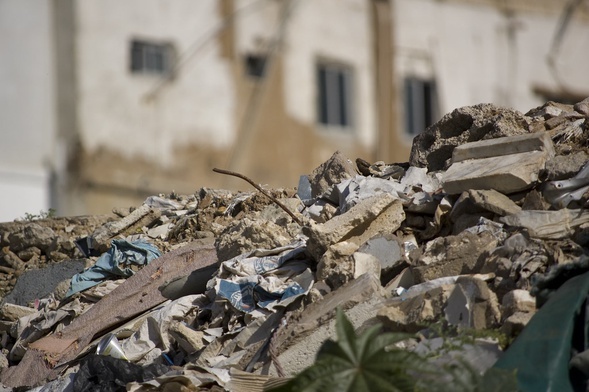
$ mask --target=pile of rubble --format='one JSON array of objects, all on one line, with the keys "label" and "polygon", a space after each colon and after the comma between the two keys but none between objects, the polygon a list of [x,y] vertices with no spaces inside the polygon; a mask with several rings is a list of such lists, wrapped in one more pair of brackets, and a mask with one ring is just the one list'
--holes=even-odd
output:
[{"label": "pile of rubble", "polygon": [[[589,99],[572,106],[550,102],[525,114],[487,104],[456,109],[415,138],[408,163],[389,164],[350,160],[338,152],[299,182],[298,188],[233,192],[203,188],[191,196],[173,194],[149,197],[141,206],[106,216],[44,219],[0,224],[0,288],[4,297],[0,308],[1,382],[5,389],[35,387],[37,391],[72,390],[161,390],[262,391],[264,385],[296,374],[312,364],[323,341],[334,337],[334,311],[341,307],[358,331],[380,322],[385,330],[417,333],[407,350],[424,350],[424,342],[441,338],[431,331],[448,326],[486,336],[451,356],[463,355],[481,372],[498,363],[509,369],[507,355],[551,301],[568,282],[588,271],[589,211],[583,210],[589,198],[589,124]],[[578,312],[576,307],[563,329],[573,334]],[[517,364],[519,383],[525,383],[526,365]],[[582,374],[589,374],[586,361],[576,365]],[[506,343],[519,335],[504,355]],[[576,293],[584,301],[588,292]]]}]

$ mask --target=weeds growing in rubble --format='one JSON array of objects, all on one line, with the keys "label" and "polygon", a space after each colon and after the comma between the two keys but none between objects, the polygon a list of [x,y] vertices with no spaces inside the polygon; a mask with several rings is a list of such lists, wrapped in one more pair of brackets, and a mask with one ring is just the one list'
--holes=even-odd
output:
[{"label": "weeds growing in rubble", "polygon": [[390,333],[380,333],[380,326],[373,326],[357,337],[352,325],[343,312],[338,309],[336,323],[337,342],[329,340],[324,343],[317,354],[316,362],[288,382],[271,390],[273,392],[361,392],[380,391],[403,392],[407,391],[440,392],[492,392],[517,391],[517,380],[512,372],[492,368],[482,375],[468,364],[460,362],[442,367],[436,367],[425,358],[406,350],[396,347],[395,344],[408,338],[408,334]]},{"label": "weeds growing in rubble", "polygon": [[43,219],[47,219],[54,218],[56,215],[56,210],[52,208],[51,208],[46,211],[41,210],[38,214],[25,213],[25,215],[17,220],[20,221],[31,221]]}]

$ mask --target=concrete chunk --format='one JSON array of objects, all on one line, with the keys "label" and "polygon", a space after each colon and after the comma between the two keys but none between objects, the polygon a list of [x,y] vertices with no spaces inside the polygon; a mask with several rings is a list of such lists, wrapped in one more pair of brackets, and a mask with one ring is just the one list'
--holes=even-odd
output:
[{"label": "concrete chunk", "polygon": [[401,201],[388,194],[384,194],[364,199],[344,214],[336,216],[324,224],[316,224],[312,223],[308,226],[303,227],[303,233],[308,237],[307,248],[316,260],[320,259],[330,245],[343,241],[349,241],[359,245],[376,235],[380,233],[393,232],[398,229],[405,218],[405,215]]},{"label": "concrete chunk", "polygon": [[442,277],[481,272],[484,265],[483,259],[480,257],[485,253],[489,253],[496,247],[498,242],[491,232],[486,231],[476,234],[465,231],[455,236],[439,237],[429,242],[426,246],[424,253],[417,261],[418,265],[412,269],[417,282],[422,282]]},{"label": "concrete chunk", "polygon": [[534,151],[545,151],[549,157],[555,156],[554,147],[551,138],[547,132],[539,132],[530,134],[513,136],[479,141],[468,143],[458,146],[453,150],[452,159],[453,163],[471,159],[477,159],[502,156],[522,153]]},{"label": "concrete chunk", "polygon": [[341,182],[346,179],[354,177],[357,173],[354,163],[344,156],[340,151],[336,151],[329,159],[314,170],[308,178],[310,183],[312,196],[314,198],[319,196],[326,191],[332,186]]},{"label": "concrete chunk", "polygon": [[[287,321],[277,331],[272,344],[277,352],[278,360],[289,376],[299,373],[314,362],[317,352],[325,340],[335,338],[335,311],[339,306],[344,310],[347,316],[356,329],[360,328],[374,318],[384,299],[384,292],[377,277],[369,274],[364,274],[359,278],[351,281],[340,289],[327,294],[322,300],[311,304],[302,312]],[[271,375],[277,375],[276,370],[272,365],[269,370]]]},{"label": "concrete chunk", "polygon": [[534,151],[503,156],[467,160],[453,163],[443,176],[443,188],[446,193],[457,194],[470,189],[493,189],[506,194],[522,191],[529,188],[538,178],[539,171],[545,166],[547,155],[544,151]]},{"label": "concrete chunk", "polygon": [[462,276],[457,279],[455,288],[452,292],[447,301],[444,311],[446,320],[451,324],[468,328],[481,329],[486,329],[495,327],[500,322],[500,311],[497,296],[488,287],[485,281],[472,277]]}]

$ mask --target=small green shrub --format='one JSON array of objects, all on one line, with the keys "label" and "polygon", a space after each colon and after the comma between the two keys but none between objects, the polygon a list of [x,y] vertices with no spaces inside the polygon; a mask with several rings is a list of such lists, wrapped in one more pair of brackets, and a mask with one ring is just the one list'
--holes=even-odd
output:
[{"label": "small green shrub", "polygon": [[326,341],[319,350],[314,364],[286,383],[269,391],[276,392],[398,392],[502,392],[517,391],[517,381],[514,372],[492,368],[482,375],[467,363],[460,362],[436,368],[428,359],[409,351],[398,348],[394,344],[411,337],[407,334],[391,333],[380,333],[381,326],[373,326],[357,337],[352,325],[343,312],[339,308],[336,317],[336,326],[337,342],[330,340]]}]

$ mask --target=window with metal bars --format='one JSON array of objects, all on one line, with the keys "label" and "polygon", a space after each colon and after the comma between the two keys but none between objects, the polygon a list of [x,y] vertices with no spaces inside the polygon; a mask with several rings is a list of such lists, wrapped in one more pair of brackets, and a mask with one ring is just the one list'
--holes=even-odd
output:
[{"label": "window with metal bars", "polygon": [[318,101],[318,121],[320,124],[345,128],[350,128],[353,123],[352,88],[352,70],[347,67],[339,65],[319,63],[317,67]]},{"label": "window with metal bars", "polygon": [[435,81],[422,79],[413,77],[407,77],[404,81],[404,98],[405,120],[405,130],[409,135],[414,136],[420,133],[429,126],[433,124],[437,119],[437,97]]},{"label": "window with metal bars", "polygon": [[171,44],[159,44],[136,40],[131,41],[131,52],[130,67],[132,72],[137,73],[167,74],[171,72],[173,60],[172,59],[173,52]]}]

